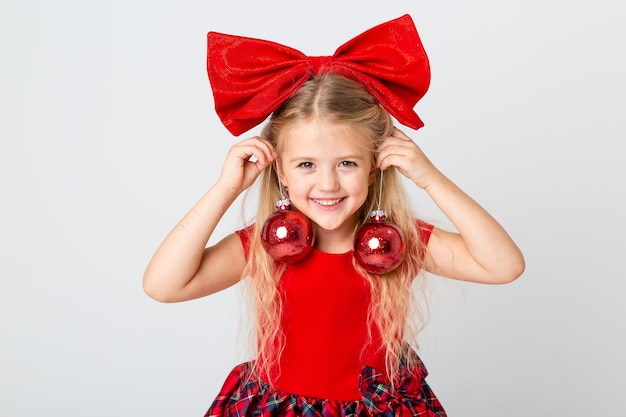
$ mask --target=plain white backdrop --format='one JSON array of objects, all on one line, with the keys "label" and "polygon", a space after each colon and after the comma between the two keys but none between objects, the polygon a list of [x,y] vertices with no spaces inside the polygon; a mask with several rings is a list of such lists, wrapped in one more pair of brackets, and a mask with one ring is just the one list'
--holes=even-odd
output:
[{"label": "plain white backdrop", "polygon": [[[202,416],[231,368],[246,358],[246,337],[239,331],[242,306],[238,288],[188,303],[165,305],[147,298],[140,283],[147,261],[166,234],[216,179],[228,148],[236,142],[216,118],[205,68],[206,33],[210,30],[275,40],[312,55],[330,55],[336,47],[369,27],[410,12],[432,61],[431,90],[415,108],[427,125],[417,132],[405,129],[443,171],[498,218],[524,251],[528,269],[518,281],[504,286],[470,285],[432,277],[431,320],[422,337],[421,355],[430,371],[429,381],[451,417],[622,416],[626,413],[625,384],[626,319],[624,261],[626,153],[624,12],[618,2],[461,0],[360,2],[322,0],[303,4],[291,1],[94,1],[60,0],[55,2],[3,0],[0,6],[0,416]],[[443,227],[450,226],[420,189],[408,188],[419,214]],[[216,232],[215,240],[241,225],[240,206],[231,209]]]}]

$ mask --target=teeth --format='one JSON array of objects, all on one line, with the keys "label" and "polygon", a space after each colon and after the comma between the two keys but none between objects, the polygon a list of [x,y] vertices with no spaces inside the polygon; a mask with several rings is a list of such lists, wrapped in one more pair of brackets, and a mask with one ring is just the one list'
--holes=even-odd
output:
[{"label": "teeth", "polygon": [[321,205],[326,206],[331,206],[339,203],[342,199],[340,198],[332,200],[321,200],[313,199],[314,202]]}]

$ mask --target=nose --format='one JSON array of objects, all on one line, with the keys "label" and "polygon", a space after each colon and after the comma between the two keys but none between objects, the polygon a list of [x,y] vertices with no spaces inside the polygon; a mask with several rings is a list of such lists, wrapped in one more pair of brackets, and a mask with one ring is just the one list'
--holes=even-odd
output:
[{"label": "nose", "polygon": [[318,171],[317,188],[322,191],[334,191],[339,189],[339,179],[336,170],[331,168],[326,168]]}]

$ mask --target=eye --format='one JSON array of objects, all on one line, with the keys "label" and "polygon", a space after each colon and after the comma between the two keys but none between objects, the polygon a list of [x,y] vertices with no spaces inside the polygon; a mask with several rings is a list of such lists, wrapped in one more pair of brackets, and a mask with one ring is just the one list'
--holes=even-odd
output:
[{"label": "eye", "polygon": [[312,168],[314,163],[306,161],[298,164],[298,167],[305,168]]},{"label": "eye", "polygon": [[339,165],[339,166],[344,167],[354,167],[358,165],[355,162],[351,161],[342,161]]}]

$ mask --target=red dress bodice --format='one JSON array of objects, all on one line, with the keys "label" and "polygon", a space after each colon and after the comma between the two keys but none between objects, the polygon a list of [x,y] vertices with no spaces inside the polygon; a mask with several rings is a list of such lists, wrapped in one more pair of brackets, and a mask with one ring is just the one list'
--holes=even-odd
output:
[{"label": "red dress bodice", "polygon": [[[285,345],[278,366],[272,370],[275,386],[281,390],[301,395],[336,400],[356,400],[361,398],[358,386],[358,377],[362,367],[366,365],[379,370],[385,370],[385,352],[381,347],[380,335],[376,326],[371,325],[371,339],[367,317],[371,297],[369,282],[354,269],[352,251],[342,254],[328,254],[314,248],[306,258],[288,266],[279,283],[283,304],[281,324],[285,337]],[[247,254],[249,228],[238,232]],[[426,242],[433,227],[422,227],[422,240]]]}]

